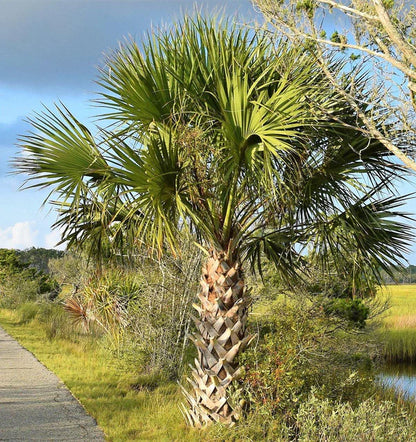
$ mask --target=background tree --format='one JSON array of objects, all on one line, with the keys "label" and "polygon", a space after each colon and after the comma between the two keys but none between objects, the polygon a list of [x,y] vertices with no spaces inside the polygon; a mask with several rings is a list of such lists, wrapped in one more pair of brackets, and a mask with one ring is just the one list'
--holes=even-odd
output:
[{"label": "background tree", "polygon": [[60,288],[56,281],[50,276],[42,271],[37,269],[21,259],[21,251],[10,249],[0,249],[0,305],[7,307],[15,307],[20,303],[31,300],[35,300],[41,297],[48,299],[54,299],[59,294]]},{"label": "background tree", "polygon": [[[64,227],[64,239],[74,243],[88,242],[91,237],[114,248],[144,244],[159,256],[165,253],[180,254],[180,237],[190,233],[206,254],[195,320],[197,331],[193,338],[198,354],[192,374],[193,394],[186,393],[190,406],[185,412],[191,424],[198,426],[214,421],[233,423],[240,411],[228,401],[228,387],[240,374],[237,357],[252,338],[246,328],[250,299],[242,269],[244,262],[260,268],[265,256],[287,277],[299,278],[305,248],[324,257],[323,250],[335,248],[341,253],[355,247],[363,259],[387,270],[401,259],[408,237],[407,226],[394,219],[403,198],[393,196],[393,179],[403,175],[403,168],[390,161],[390,153],[379,140],[369,137],[360,116],[335,87],[328,87],[327,79],[310,55],[281,41],[277,47],[262,33],[198,17],[150,36],[141,49],[134,43],[128,42],[110,56],[101,72],[99,83],[103,89],[98,103],[106,109],[100,118],[109,124],[95,136],[62,105],[32,118],[34,132],[21,138],[25,154],[16,161],[19,172],[28,173],[31,186],[50,186],[58,205],[59,213],[58,225]],[[360,112],[366,114],[367,104],[361,103]],[[348,125],[338,123],[341,114]]]},{"label": "background tree", "polygon": [[29,264],[30,267],[35,269],[44,273],[50,273],[49,264],[50,260],[59,258],[63,256],[64,252],[60,250],[32,247],[27,249],[17,251],[19,257],[22,262]]},{"label": "background tree", "polygon": [[[379,140],[409,168],[416,172],[415,151],[416,67],[415,24],[416,12],[413,2],[400,0],[252,0],[277,31],[277,39],[283,32],[295,43],[304,45],[313,53],[325,72],[332,86],[336,87],[360,116],[369,135]],[[346,88],[345,79],[330,67],[335,53],[340,54],[352,64],[354,69],[357,65],[371,73],[373,86],[371,90],[361,91],[350,85]],[[383,127],[378,124],[379,113],[388,110],[390,121],[400,122],[397,130],[406,132],[406,140],[399,136],[397,131],[392,131],[390,126]],[[361,114],[359,102],[362,98],[372,104],[372,112]],[[355,83],[354,78],[350,77],[350,82]]]},{"label": "background tree", "polygon": [[71,250],[72,251],[67,251],[59,257],[55,257],[49,260],[48,264],[49,270],[53,277],[58,281],[61,286],[68,285],[72,287],[72,293],[76,294],[85,281],[94,274],[96,267],[94,263],[84,254]]}]

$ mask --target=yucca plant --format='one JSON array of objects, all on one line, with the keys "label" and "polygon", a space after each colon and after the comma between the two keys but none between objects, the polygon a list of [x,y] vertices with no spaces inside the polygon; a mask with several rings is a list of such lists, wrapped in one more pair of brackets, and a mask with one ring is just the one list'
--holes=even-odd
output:
[{"label": "yucca plant", "polygon": [[[190,423],[198,427],[214,421],[233,423],[240,413],[228,401],[227,388],[240,374],[236,356],[249,344],[251,337],[246,328],[250,299],[242,268],[246,262],[259,269],[267,257],[286,278],[297,278],[301,274],[303,249],[324,258],[326,250],[350,251],[353,246],[361,260],[387,269],[401,259],[409,235],[406,226],[393,218],[403,198],[394,196],[391,180],[405,173],[402,168],[389,160],[389,154],[377,140],[364,137],[359,118],[344,100],[328,85],[312,57],[282,41],[278,47],[271,45],[263,33],[241,28],[226,21],[208,20],[198,17],[148,36],[141,49],[133,42],[125,43],[109,57],[101,71],[99,105],[105,109],[99,118],[108,125],[95,136],[62,105],[39,114],[31,120],[34,131],[20,140],[25,154],[15,161],[19,171],[29,174],[28,185],[50,188],[60,213],[56,226],[64,228],[63,239],[72,244],[87,242],[98,248],[104,244],[115,249],[130,245],[144,244],[159,255],[166,253],[180,254],[180,235],[190,232],[207,256],[203,266],[194,340],[198,353],[192,373],[193,393],[186,393],[190,407],[185,411]],[[366,79],[358,73],[354,79],[356,89]]]}]

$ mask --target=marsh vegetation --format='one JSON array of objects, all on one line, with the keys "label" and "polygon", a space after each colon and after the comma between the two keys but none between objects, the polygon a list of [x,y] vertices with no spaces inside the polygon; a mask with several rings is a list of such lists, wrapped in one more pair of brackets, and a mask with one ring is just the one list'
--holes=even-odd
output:
[{"label": "marsh vegetation", "polygon": [[[109,440],[200,440],[201,434],[187,427],[179,408],[183,400],[178,381],[184,383],[189,373],[187,365],[196,352],[185,334],[193,324],[180,321],[182,309],[191,307],[194,288],[182,285],[178,264],[186,265],[186,259],[179,262],[167,261],[162,269],[153,261],[146,260],[142,271],[103,269],[100,277],[94,277],[87,271],[82,282],[76,283],[78,308],[85,302],[89,310],[88,326],[81,310],[68,309],[68,300],[73,299],[74,286],[61,292],[56,300],[48,300],[42,295],[12,308],[0,310],[0,323],[64,381],[104,430]],[[302,296],[281,292],[275,273],[269,272],[258,283],[249,329],[258,334],[256,340],[239,360],[244,369],[239,381],[234,384],[230,400],[242,405],[242,415],[239,424],[231,429],[220,425],[204,430],[204,437],[210,440],[318,440],[318,435],[323,434],[331,440],[359,440],[370,434],[377,440],[416,440],[414,406],[400,392],[390,388],[383,389],[377,380],[387,352],[379,335],[391,327],[413,301],[413,286],[390,286],[380,292],[380,300],[385,300],[387,290],[392,307],[374,327],[368,319],[364,328],[358,322],[354,325],[348,317],[330,314],[322,308],[325,298]],[[51,262],[51,268],[60,268],[58,281],[65,281],[64,288],[79,272],[70,273],[67,256]],[[130,304],[117,319],[104,319],[114,308],[125,305],[127,296]],[[170,304],[163,313],[163,321],[158,321],[160,310],[159,296],[166,297],[168,287]],[[193,265],[194,254],[188,264]],[[92,286],[97,297],[92,296]],[[180,308],[173,308],[175,301]]]}]

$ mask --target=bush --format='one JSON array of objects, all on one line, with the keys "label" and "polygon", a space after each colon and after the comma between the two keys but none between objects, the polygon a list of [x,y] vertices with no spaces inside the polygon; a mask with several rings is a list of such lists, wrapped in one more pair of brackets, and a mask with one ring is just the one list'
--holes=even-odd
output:
[{"label": "bush", "polygon": [[59,304],[51,302],[44,302],[38,305],[40,306],[35,318],[41,325],[45,332],[46,338],[50,340],[57,339],[65,339],[74,342],[78,342],[80,334],[80,330],[73,325],[69,317],[64,310],[62,304]]},{"label": "bush", "polygon": [[240,358],[244,371],[240,380],[234,383],[234,390],[230,396],[234,408],[240,407],[242,418],[232,429],[216,426],[209,430],[208,439],[234,441],[246,440],[319,442],[324,441],[363,441],[416,441],[416,422],[407,405],[387,401],[382,389],[375,382],[374,362],[379,356],[379,344],[372,341],[372,337],[362,329],[357,333],[337,317],[328,316],[322,306],[322,299],[315,304],[307,300],[280,297],[257,325],[259,336],[257,345],[247,350]]},{"label": "bush", "polygon": [[23,274],[16,274],[11,276],[9,275],[3,277],[0,286],[0,306],[4,308],[16,308],[21,304],[34,301],[39,297],[39,291],[38,293],[39,284],[36,279],[29,279]]},{"label": "bush", "polygon": [[208,438],[214,441],[239,441],[243,440],[252,441],[279,442],[370,442],[416,442],[416,421],[410,414],[390,401],[378,401],[371,399],[366,399],[354,408],[349,402],[334,402],[328,399],[320,399],[312,392],[304,402],[299,404],[299,408],[293,419],[289,420],[283,415],[275,415],[273,419],[261,412],[257,414],[251,414],[244,420],[231,429],[218,425],[210,430]]},{"label": "bush", "polygon": [[242,408],[244,418],[235,429],[235,440],[281,440],[292,440],[296,435],[298,413],[302,403],[306,403],[312,390],[318,400],[342,401],[350,402],[352,406],[356,406],[373,392],[374,384],[373,365],[379,354],[379,348],[362,329],[359,334],[345,321],[338,317],[328,316],[323,309],[321,299],[315,303],[306,299],[281,297],[272,304],[269,312],[263,316],[257,326],[259,334],[258,343],[240,356],[240,362],[244,369],[241,379],[234,384],[235,391],[231,397],[233,407]]},{"label": "bush", "polygon": [[0,249],[0,306],[7,308],[15,308],[24,303],[42,299],[53,300],[59,294],[60,288],[56,281],[48,275],[29,266],[29,264],[21,261],[18,252],[14,250]]},{"label": "bush", "polygon": [[335,316],[345,320],[353,326],[360,328],[364,328],[369,315],[370,311],[369,307],[365,305],[361,299],[350,299],[336,298],[334,299],[330,299],[323,303],[323,307],[324,311],[327,316]]},{"label": "bush", "polygon": [[66,285],[72,287],[73,293],[77,293],[79,289],[81,289],[84,283],[88,281],[95,268],[93,260],[86,257],[80,252],[70,252],[66,251],[64,255],[58,258],[50,259],[48,263],[49,271],[58,282],[62,285]]},{"label": "bush", "polygon": [[318,388],[322,397],[337,398],[355,398],[371,378],[372,361],[378,354],[378,348],[366,335],[343,329],[345,323],[336,318],[328,318],[320,302],[315,304],[292,298],[277,302],[259,325],[259,341],[256,347],[247,350],[241,357],[241,362],[246,368],[245,380],[248,387],[247,392],[252,395],[255,403],[261,402],[270,406],[272,412],[287,412],[294,409],[295,404],[307,398],[312,387]]},{"label": "bush", "polygon": [[335,404],[327,399],[321,400],[312,394],[306,402],[300,405],[296,418],[295,427],[298,441],[307,442],[334,441],[332,442],[344,441],[365,442],[370,441],[401,442],[416,441],[416,421],[403,410],[398,409],[394,403],[386,401],[379,402],[369,399],[362,402],[354,409],[350,403],[341,403]]}]

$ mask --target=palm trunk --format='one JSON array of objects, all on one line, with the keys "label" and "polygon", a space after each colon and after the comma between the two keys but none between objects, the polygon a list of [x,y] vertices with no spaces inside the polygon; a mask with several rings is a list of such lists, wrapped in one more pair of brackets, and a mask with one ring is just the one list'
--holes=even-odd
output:
[{"label": "palm trunk", "polygon": [[199,313],[199,318],[193,318],[197,327],[198,332],[191,338],[197,347],[198,355],[192,368],[192,379],[187,378],[193,388],[192,394],[184,390],[190,409],[183,408],[191,426],[200,427],[206,425],[214,421],[231,424],[238,419],[239,410],[229,403],[227,390],[233,380],[237,378],[239,373],[238,365],[235,358],[247,345],[252,337],[246,334],[246,325],[249,301],[246,291],[242,271],[237,260],[228,259],[224,252],[212,251],[210,256],[202,270],[201,289],[198,295],[201,305],[193,305]]}]

